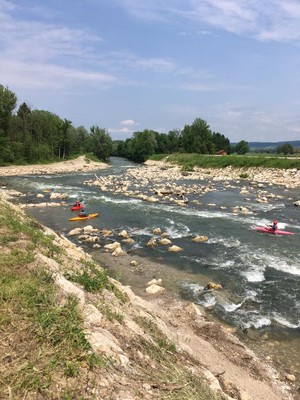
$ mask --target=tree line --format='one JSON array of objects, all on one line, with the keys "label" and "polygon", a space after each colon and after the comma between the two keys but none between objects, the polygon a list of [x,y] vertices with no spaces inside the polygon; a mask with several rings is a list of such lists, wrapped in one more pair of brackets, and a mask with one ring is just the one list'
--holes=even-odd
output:
[{"label": "tree line", "polygon": [[[191,125],[186,124],[182,130],[174,129],[166,133],[160,133],[156,131],[146,129],[142,131],[134,132],[131,139],[112,141],[109,133],[106,129],[95,126],[90,127],[89,132],[84,126],[74,127],[69,119],[63,119],[51,112],[43,110],[33,110],[24,101],[17,109],[17,96],[6,86],[0,85],[0,145],[2,150],[0,154],[0,164],[14,163],[18,164],[48,162],[72,158],[77,155],[90,153],[102,161],[107,161],[111,155],[123,157],[136,162],[145,162],[152,154],[192,153],[207,154],[228,154],[233,153],[244,154],[250,151],[248,142],[243,140],[233,146],[228,138],[218,132],[213,132],[206,121],[197,117]],[[285,145],[279,150],[291,155],[293,148],[289,145]]]},{"label": "tree line", "polygon": [[97,126],[92,126],[88,132],[82,125],[75,128],[69,120],[60,118],[59,116],[51,112],[43,110],[32,110],[24,101],[16,111],[17,101],[17,96],[8,88],[0,84],[0,144],[1,148],[0,159],[1,164],[13,163],[17,164],[47,162],[71,158],[77,155],[88,153],[92,153],[101,160],[106,161],[112,153],[112,139],[106,130]]}]

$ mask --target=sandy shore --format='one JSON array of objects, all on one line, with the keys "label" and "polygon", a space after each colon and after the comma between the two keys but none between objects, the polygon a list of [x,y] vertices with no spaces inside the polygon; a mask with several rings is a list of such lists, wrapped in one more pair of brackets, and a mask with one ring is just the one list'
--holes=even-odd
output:
[{"label": "sandy shore", "polygon": [[47,174],[58,174],[65,173],[84,172],[107,168],[108,168],[108,164],[101,162],[95,162],[87,159],[83,156],[79,156],[77,159],[48,164],[23,165],[19,166],[13,166],[0,167],[0,176],[26,175]]}]

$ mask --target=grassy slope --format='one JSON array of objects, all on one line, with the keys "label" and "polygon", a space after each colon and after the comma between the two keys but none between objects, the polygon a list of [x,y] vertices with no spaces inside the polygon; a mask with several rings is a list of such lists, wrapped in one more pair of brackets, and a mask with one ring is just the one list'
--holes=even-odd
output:
[{"label": "grassy slope", "polygon": [[[157,326],[145,317],[137,316],[134,321],[144,330],[145,335],[129,337],[122,325],[126,310],[125,295],[113,285],[101,267],[91,262],[82,261],[81,270],[77,267],[72,271],[65,249],[57,245],[38,223],[15,210],[6,202],[0,200],[0,266],[1,270],[0,289],[0,399],[92,399],[96,398],[117,399],[120,394],[119,382],[125,379],[133,395],[140,398],[216,400],[222,398],[210,392],[200,374],[192,374],[190,368],[192,364],[197,371],[197,364],[187,356],[177,353],[174,344],[170,343]],[[113,360],[101,354],[94,354],[84,334],[82,317],[78,307],[78,300],[73,297],[64,297],[54,283],[53,276],[41,263],[37,263],[35,256],[38,253],[56,261],[64,275],[84,288],[102,314],[106,326],[119,333],[118,340],[128,355],[131,367],[126,369],[118,367]],[[148,397],[149,388],[144,387],[144,382],[156,382],[150,387],[154,397]],[[118,313],[111,307],[114,302],[118,304]],[[104,293],[110,293],[107,302]],[[143,354],[143,358],[136,355]]]}]

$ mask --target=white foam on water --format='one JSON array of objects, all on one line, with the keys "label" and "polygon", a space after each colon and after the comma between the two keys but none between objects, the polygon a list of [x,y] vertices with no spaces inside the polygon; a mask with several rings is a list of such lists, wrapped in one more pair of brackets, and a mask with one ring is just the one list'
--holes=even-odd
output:
[{"label": "white foam on water", "polygon": [[256,267],[258,268],[252,267],[248,271],[244,271],[240,274],[242,275],[246,278],[248,282],[263,282],[265,279],[264,272],[265,268],[263,266],[262,268]]},{"label": "white foam on water", "polygon": [[212,238],[208,238],[210,239],[206,242],[209,244],[221,244],[228,248],[235,247],[239,247],[241,243],[240,242],[238,239],[231,237],[227,238],[221,237],[214,237]]},{"label": "white foam on water", "polygon": [[189,289],[193,294],[197,295],[203,292],[205,287],[198,284],[190,282],[184,282],[183,281],[182,286]]},{"label": "white foam on water", "polygon": [[273,319],[279,324],[286,327],[293,329],[298,329],[300,326],[300,322],[299,320],[297,325],[295,324],[290,323],[290,322],[281,316],[277,314],[274,314]]},{"label": "white foam on water", "polygon": [[244,304],[245,300],[242,301],[242,302],[238,304],[230,303],[224,303],[220,305],[225,309],[226,312],[230,312],[229,313],[234,311],[238,309]]},{"label": "white foam on water", "polygon": [[211,293],[206,293],[202,298],[197,300],[196,304],[199,304],[207,308],[213,307],[216,303],[216,299],[214,295],[210,292]]},{"label": "white foam on water", "polygon": [[172,224],[168,227],[165,227],[164,230],[170,237],[171,238],[173,239],[186,237],[190,235],[190,230],[188,226],[184,224],[180,223],[175,224],[174,221],[170,221],[171,223]]},{"label": "white foam on water", "polygon": [[268,256],[268,267],[275,269],[279,271],[294,275],[300,276],[300,266],[298,261],[289,259],[281,258],[274,256]]},{"label": "white foam on water", "polygon": [[143,203],[141,199],[129,199],[131,198],[123,199],[114,197],[104,196],[106,195],[101,195],[99,196],[91,196],[89,200],[100,200],[105,203],[121,204],[140,205]]},{"label": "white foam on water", "polygon": [[255,315],[253,315],[252,318],[249,319],[248,322],[243,322],[241,323],[242,327],[247,329],[252,328],[259,329],[265,326],[267,326],[271,325],[272,322],[270,318],[265,316]]}]

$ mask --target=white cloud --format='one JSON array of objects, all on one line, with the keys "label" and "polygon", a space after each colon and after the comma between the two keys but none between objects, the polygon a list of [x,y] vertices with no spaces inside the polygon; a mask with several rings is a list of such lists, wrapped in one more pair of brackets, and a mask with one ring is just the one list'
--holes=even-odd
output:
[{"label": "white cloud", "polygon": [[261,40],[286,41],[296,41],[300,39],[300,5],[298,1],[294,0],[227,0],[166,0],[163,2],[160,0],[143,1],[139,0],[116,0],[118,5],[122,5],[128,12],[139,18],[147,20],[167,20],[171,21],[178,18],[191,20],[200,25],[206,24],[230,32],[249,36]]},{"label": "white cloud", "polygon": [[128,120],[124,120],[120,122],[120,125],[133,126],[139,124],[133,120],[129,119]]},{"label": "white cloud", "polygon": [[47,89],[54,90],[60,88],[72,87],[77,84],[83,84],[95,86],[104,85],[105,86],[114,82],[115,77],[105,74],[81,70],[74,68],[68,68],[52,64],[23,62],[19,61],[12,61],[0,60],[0,76],[5,77],[5,85],[22,88],[41,89]]}]

